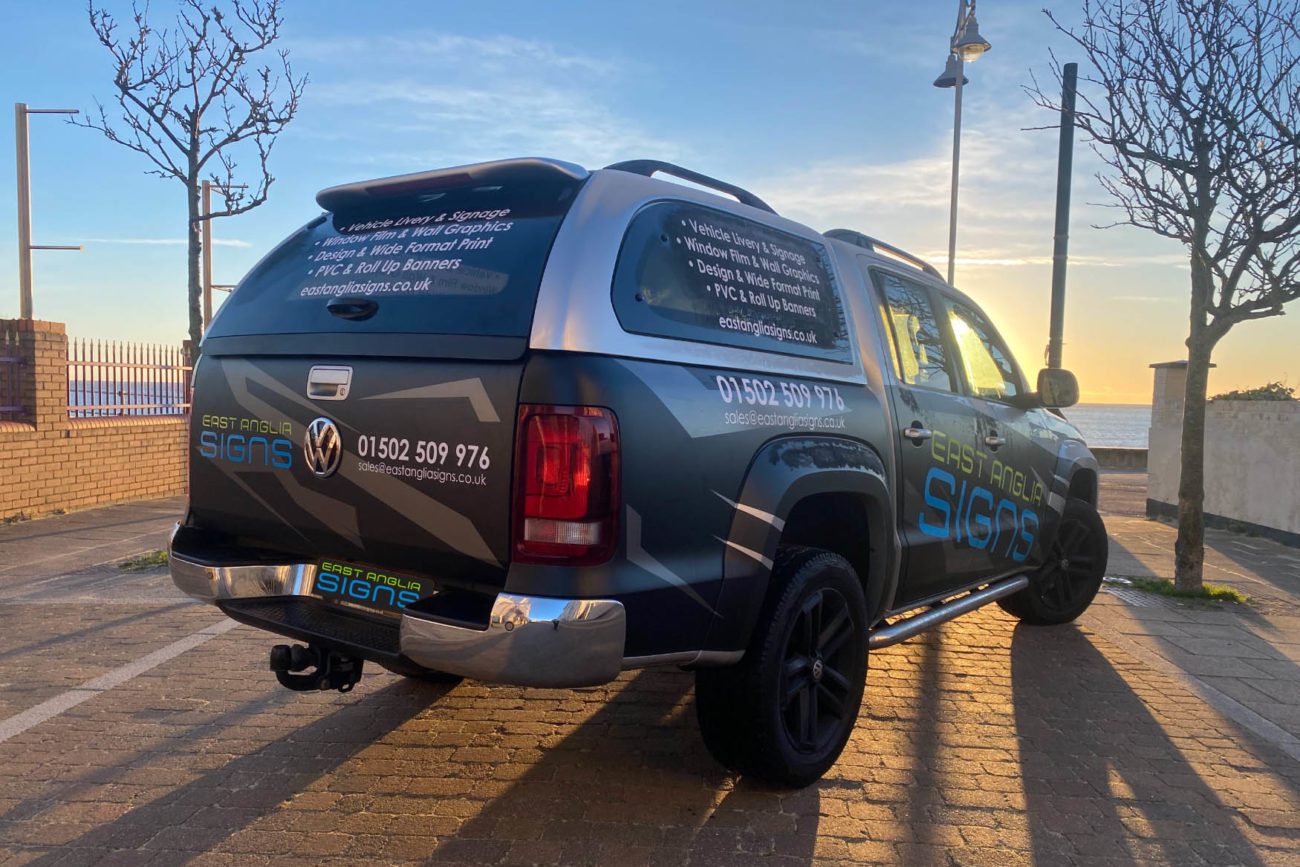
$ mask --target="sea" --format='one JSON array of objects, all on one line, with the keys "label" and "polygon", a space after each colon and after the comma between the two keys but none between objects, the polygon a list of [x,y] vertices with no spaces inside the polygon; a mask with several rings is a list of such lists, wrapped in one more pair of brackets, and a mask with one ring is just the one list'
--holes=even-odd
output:
[{"label": "sea", "polygon": [[1152,409],[1149,405],[1097,404],[1081,404],[1062,410],[1063,415],[1081,431],[1090,446],[1147,448]]}]

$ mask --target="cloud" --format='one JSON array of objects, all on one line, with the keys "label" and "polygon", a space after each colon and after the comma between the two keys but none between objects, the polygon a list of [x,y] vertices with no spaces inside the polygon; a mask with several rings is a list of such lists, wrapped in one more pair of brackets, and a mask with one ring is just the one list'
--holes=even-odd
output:
[{"label": "cloud", "polygon": [[[178,246],[187,244],[187,240],[183,238],[85,238],[82,243],[112,244],[125,245]],[[239,248],[246,248],[253,247],[251,243],[244,240],[229,238],[214,238],[212,242],[214,246],[223,246]]]},{"label": "cloud", "polygon": [[453,34],[418,34],[309,40],[294,46],[297,52],[330,58],[329,70],[318,75],[308,97],[311,107],[299,132],[325,140],[349,142],[337,151],[364,154],[362,162],[396,171],[521,154],[556,155],[593,166],[647,152],[679,159],[683,148],[629,118],[618,107],[626,101],[618,86],[634,68],[625,61],[565,51],[548,43],[505,36],[479,38]]},{"label": "cloud", "polygon": [[[952,168],[951,135],[946,131],[919,145],[908,157],[888,162],[826,161],[752,182],[783,215],[822,229],[843,226],[855,228],[909,249],[931,262],[945,262]],[[1055,136],[1023,129],[1041,118],[1003,106],[996,127],[976,127],[963,131],[959,186],[958,265],[979,268],[1049,267],[1052,263],[1057,148]],[[1097,158],[1085,152],[1076,154],[1070,266],[1085,268],[1124,268],[1136,266],[1187,269],[1187,256],[1178,245],[1153,240],[1149,234],[1125,229],[1096,231],[1089,224],[1109,222],[1115,216],[1084,200]]]},{"label": "cloud", "polygon": [[337,63],[360,57],[371,63],[378,58],[391,62],[408,58],[417,58],[424,63],[472,61],[477,72],[483,69],[496,70],[523,65],[554,70],[573,70],[600,75],[610,74],[621,68],[619,62],[583,55],[565,53],[547,43],[504,35],[477,37],[426,31],[397,35],[307,38],[288,43],[294,56]]}]

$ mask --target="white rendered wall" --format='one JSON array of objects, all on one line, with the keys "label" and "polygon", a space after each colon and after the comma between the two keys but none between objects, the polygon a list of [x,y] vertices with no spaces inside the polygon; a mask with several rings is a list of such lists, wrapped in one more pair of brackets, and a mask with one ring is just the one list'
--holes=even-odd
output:
[{"label": "white rendered wall", "polygon": [[[1210,514],[1292,534],[1300,534],[1300,401],[1212,401],[1207,405],[1205,462],[1206,480],[1205,511]],[[1156,366],[1148,461],[1148,499],[1176,507],[1180,472],[1180,447],[1183,392],[1186,376],[1184,366]]]}]

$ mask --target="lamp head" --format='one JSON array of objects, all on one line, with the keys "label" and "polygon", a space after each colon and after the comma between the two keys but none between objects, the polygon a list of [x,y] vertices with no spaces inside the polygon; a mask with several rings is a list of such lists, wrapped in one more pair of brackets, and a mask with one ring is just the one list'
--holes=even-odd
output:
[{"label": "lamp head", "polygon": [[964,87],[970,80],[964,76],[961,59],[954,53],[950,53],[943,71],[939,77],[933,82],[934,86],[940,88],[951,88],[955,87],[959,76]]},{"label": "lamp head", "polygon": [[991,49],[991,44],[979,34],[977,19],[972,11],[966,21],[960,36],[954,45],[954,49],[961,57],[964,62],[974,62],[986,52]]}]

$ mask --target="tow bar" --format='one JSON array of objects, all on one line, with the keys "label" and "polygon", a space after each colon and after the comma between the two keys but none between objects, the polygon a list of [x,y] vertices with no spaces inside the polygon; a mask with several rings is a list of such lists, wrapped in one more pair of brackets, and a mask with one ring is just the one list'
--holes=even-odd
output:
[{"label": "tow bar", "polygon": [[[295,691],[322,691],[334,689],[345,693],[350,691],[361,678],[364,660],[342,655],[328,649],[314,645],[307,646],[282,644],[272,647],[268,664],[282,686]],[[296,674],[309,668],[316,668],[312,673]]]}]

